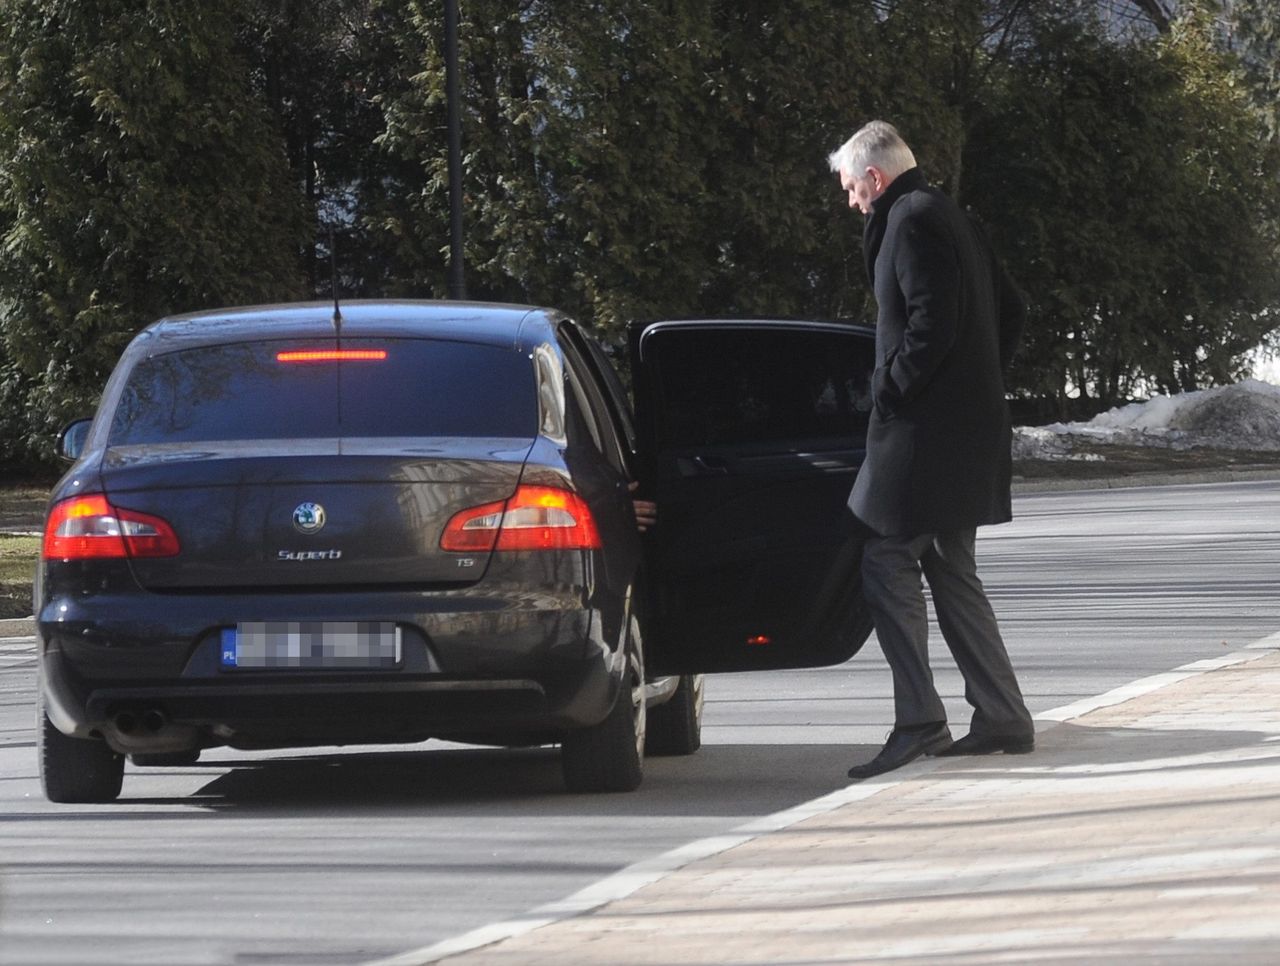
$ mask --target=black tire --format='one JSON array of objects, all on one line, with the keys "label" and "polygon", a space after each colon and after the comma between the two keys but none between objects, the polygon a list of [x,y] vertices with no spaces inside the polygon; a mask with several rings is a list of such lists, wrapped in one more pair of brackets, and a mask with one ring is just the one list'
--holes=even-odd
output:
[{"label": "black tire", "polygon": [[53,803],[104,803],[114,801],[121,791],[125,757],[115,752],[102,740],[66,736],[51,723],[41,703],[38,708],[39,719],[37,733],[40,776],[45,795]]},{"label": "black tire", "polygon": [[668,701],[649,709],[645,745],[646,754],[656,756],[684,756],[694,754],[701,746],[701,729],[703,705],[703,675],[681,675],[676,691]]},{"label": "black tire", "polygon": [[601,724],[567,734],[561,745],[561,763],[565,784],[570,791],[584,793],[633,791],[642,783],[646,720],[643,649],[633,620],[627,650],[627,668],[613,708]]},{"label": "black tire", "polygon": [[136,753],[129,756],[129,760],[137,767],[168,767],[193,765],[198,762],[201,753],[198,748],[186,751],[159,753]]}]

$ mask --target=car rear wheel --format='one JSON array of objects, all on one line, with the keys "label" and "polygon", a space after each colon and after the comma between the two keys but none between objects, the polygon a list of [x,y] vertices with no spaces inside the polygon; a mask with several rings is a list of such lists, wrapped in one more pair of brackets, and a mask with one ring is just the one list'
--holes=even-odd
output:
[{"label": "car rear wheel", "polygon": [[676,691],[667,702],[649,709],[645,748],[646,754],[657,756],[666,755],[690,755],[697,751],[701,744],[701,728],[704,699],[704,679],[702,675],[681,675]]},{"label": "car rear wheel", "polygon": [[646,723],[645,678],[642,645],[633,618],[627,649],[627,667],[619,694],[611,712],[600,724],[566,735],[561,747],[561,761],[565,785],[572,792],[618,792],[635,790],[642,782]]},{"label": "car rear wheel", "polygon": [[67,737],[51,723],[41,702],[39,706],[38,755],[42,785],[47,799],[57,803],[102,803],[114,801],[121,791],[125,757],[115,752],[103,740]]}]

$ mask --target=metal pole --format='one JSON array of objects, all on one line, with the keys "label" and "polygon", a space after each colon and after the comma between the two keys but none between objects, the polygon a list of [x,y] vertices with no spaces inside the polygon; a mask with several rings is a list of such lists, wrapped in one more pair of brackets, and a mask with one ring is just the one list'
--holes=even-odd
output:
[{"label": "metal pole", "polygon": [[461,120],[458,73],[458,27],[459,21],[458,0],[445,0],[446,92],[448,136],[448,166],[450,209],[450,258],[448,290],[450,299],[466,299],[464,268],[462,203]]}]

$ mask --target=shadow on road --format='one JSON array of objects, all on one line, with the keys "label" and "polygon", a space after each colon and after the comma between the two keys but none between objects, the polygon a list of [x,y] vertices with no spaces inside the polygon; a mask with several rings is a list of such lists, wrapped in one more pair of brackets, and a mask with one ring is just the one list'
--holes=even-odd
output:
[{"label": "shadow on road", "polygon": [[[133,798],[129,787],[145,795],[144,777],[158,770],[132,770],[121,801],[171,805],[181,803],[237,813],[278,811],[284,816],[311,809],[326,813],[401,812],[419,815],[599,815],[757,816],[785,809],[844,787],[848,765],[874,755],[875,746],[795,745],[713,745],[687,758],[648,758],[644,786],[631,794],[577,795],[564,791],[556,749],[450,749],[365,751],[241,761],[212,751],[197,769],[226,769],[186,798]],[[1113,775],[1217,766],[1216,755],[1224,766],[1273,763],[1280,750],[1274,736],[1263,732],[1180,729],[1097,728],[1062,723],[1040,733],[1038,750],[1032,755],[946,759],[929,773],[930,780],[942,781],[1030,777],[1068,781],[1104,770]],[[878,781],[912,777],[911,768]]]},{"label": "shadow on road", "polygon": [[1157,771],[1167,773],[1190,769],[1237,768],[1253,764],[1273,766],[1280,755],[1280,743],[1274,733],[1243,730],[1189,729],[1185,728],[1153,729],[1129,727],[1084,726],[1068,722],[1055,725],[1038,734],[1036,752],[1029,755],[947,759],[947,766],[934,774],[934,778],[972,780],[977,772],[1031,772],[1037,779],[1052,778],[1067,782],[1104,773],[1118,776]]},{"label": "shadow on road", "polygon": [[130,791],[147,796],[146,780],[161,777],[165,769],[129,769],[121,804],[193,804],[221,811],[278,811],[284,816],[311,809],[327,813],[349,810],[353,815],[371,810],[441,815],[510,814],[583,814],[733,816],[751,817],[789,807],[844,786],[850,762],[874,749],[825,745],[708,745],[691,757],[647,758],[645,782],[636,793],[584,795],[565,792],[557,749],[454,749],[363,751],[266,759],[236,760],[233,752],[210,750],[198,766],[180,770],[229,769],[203,784],[193,796],[180,798],[136,797]]}]

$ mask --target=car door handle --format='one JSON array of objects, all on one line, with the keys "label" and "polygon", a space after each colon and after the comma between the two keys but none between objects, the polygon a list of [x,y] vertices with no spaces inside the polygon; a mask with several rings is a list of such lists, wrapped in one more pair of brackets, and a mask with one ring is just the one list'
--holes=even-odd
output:
[{"label": "car door handle", "polygon": [[677,464],[680,474],[684,476],[729,475],[729,468],[726,460],[719,457],[709,457],[697,456],[692,458],[686,457],[677,458]]}]

